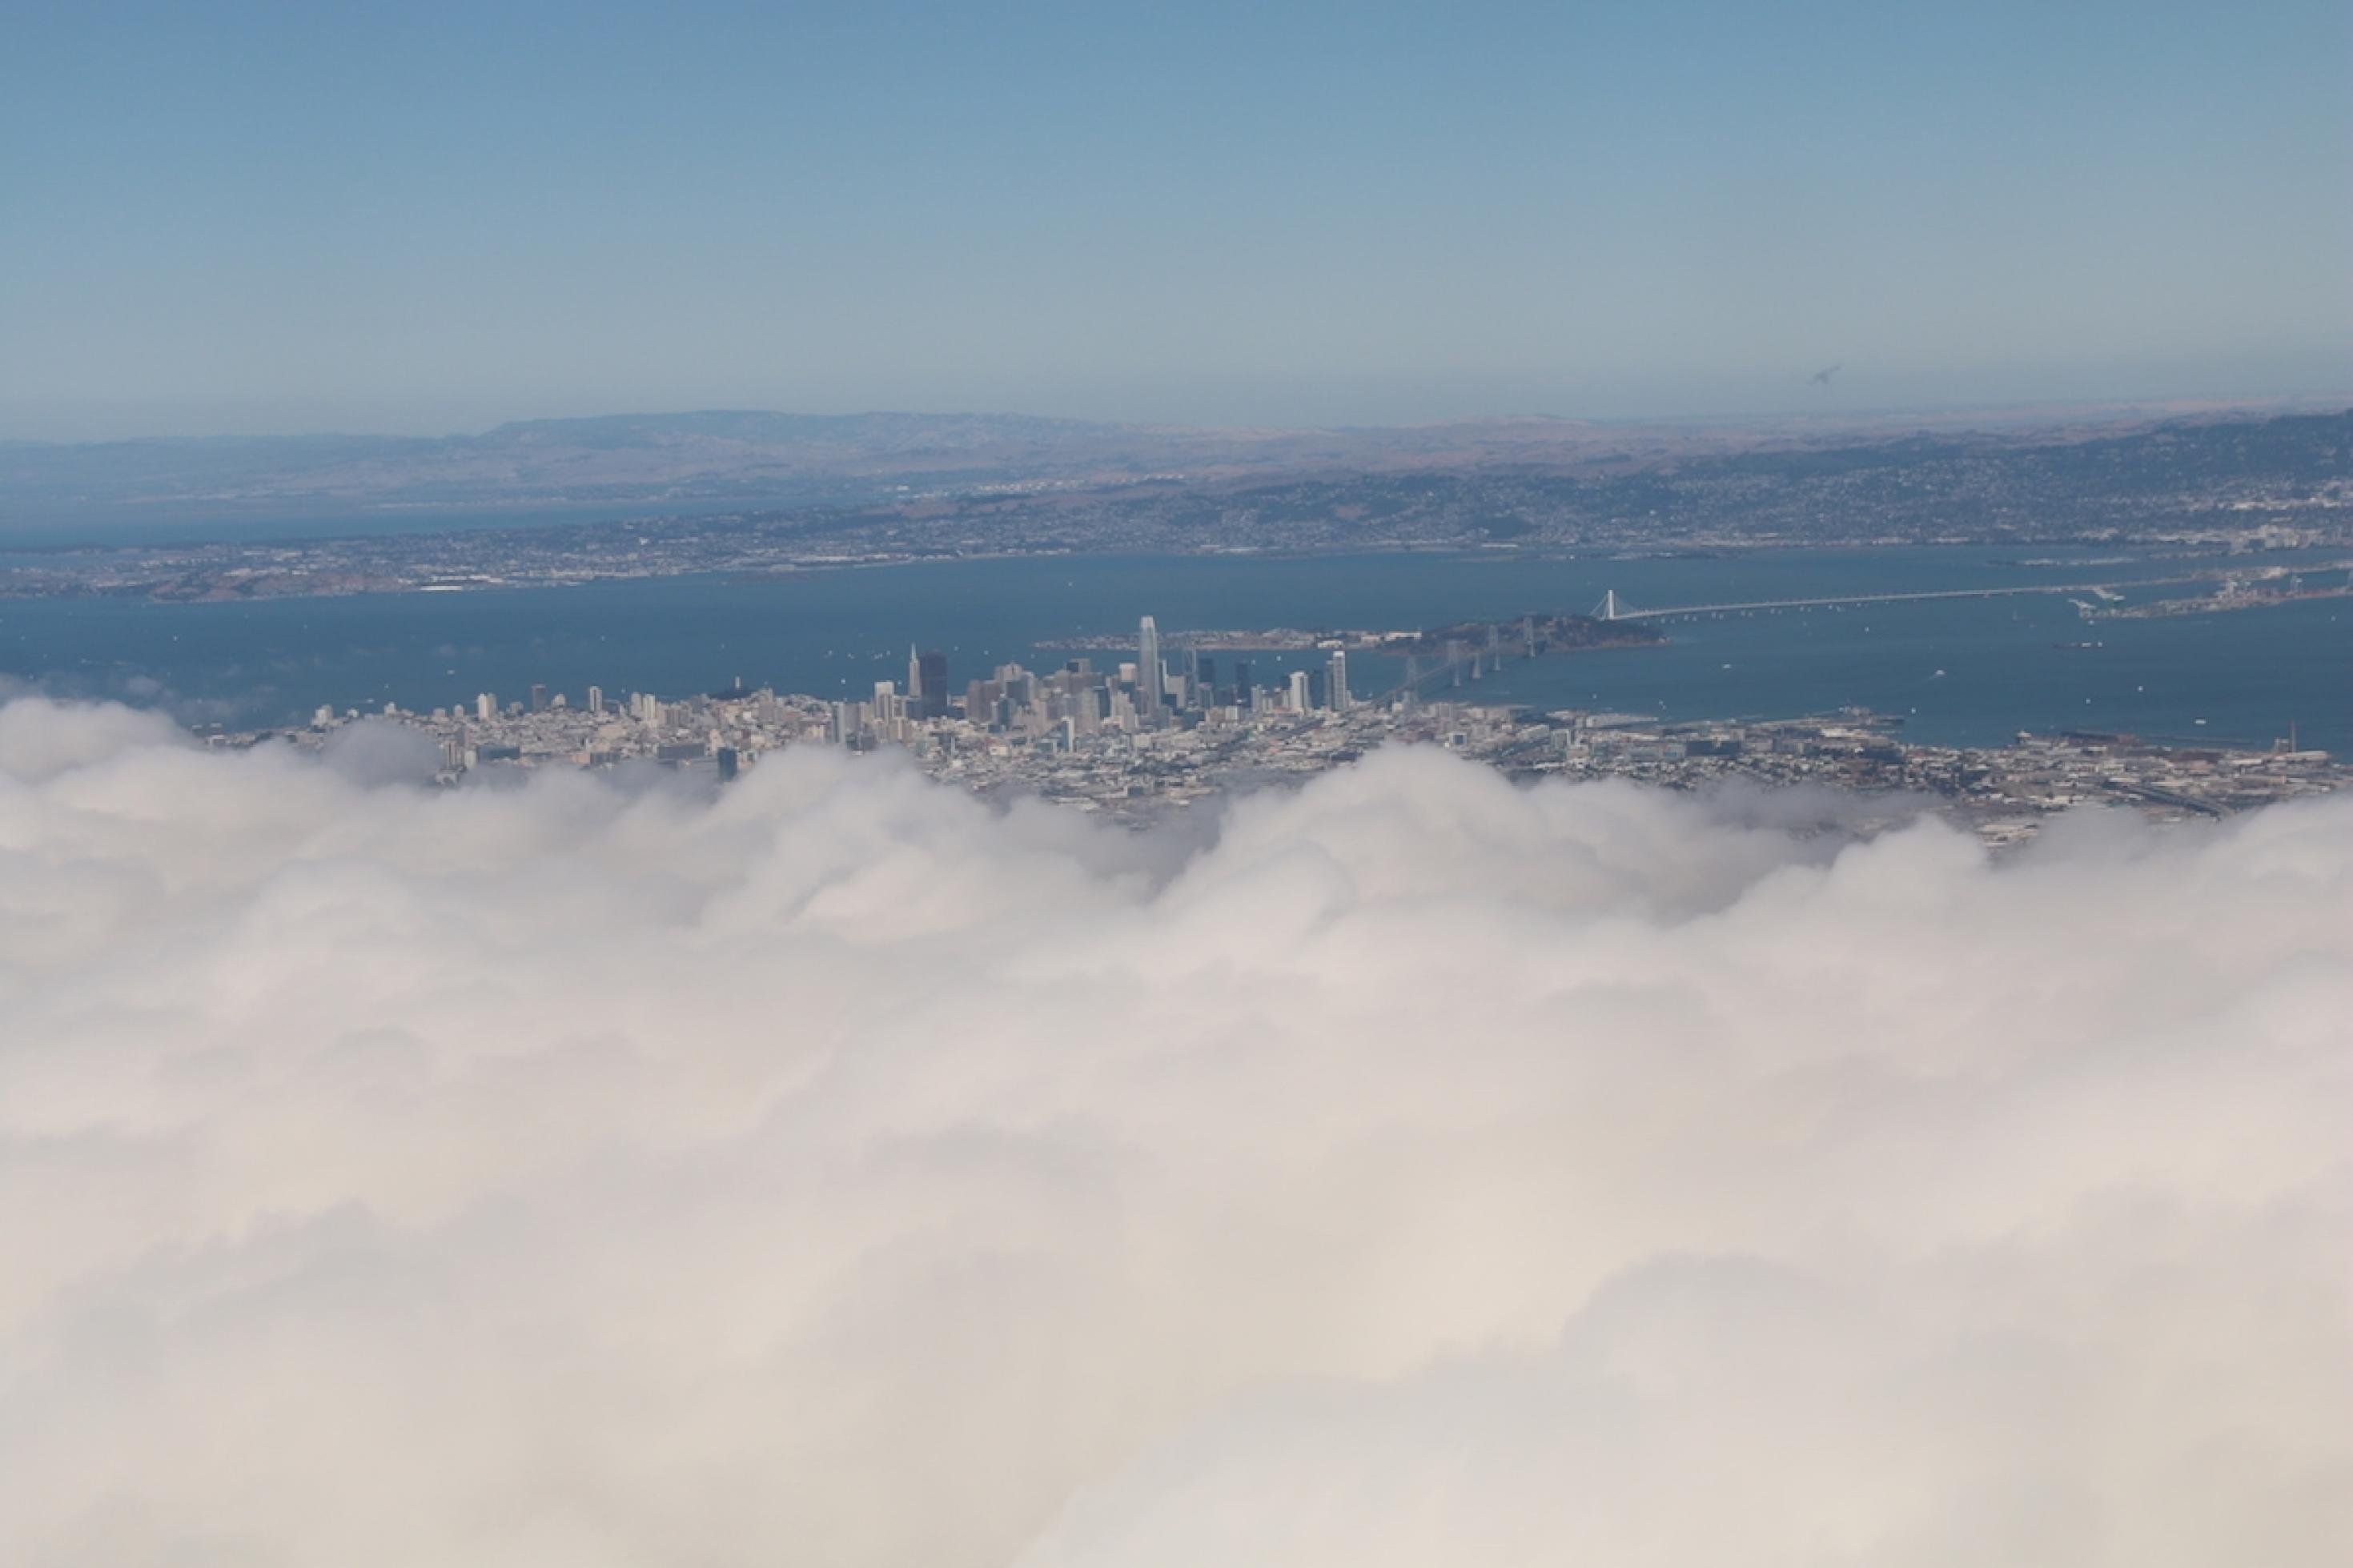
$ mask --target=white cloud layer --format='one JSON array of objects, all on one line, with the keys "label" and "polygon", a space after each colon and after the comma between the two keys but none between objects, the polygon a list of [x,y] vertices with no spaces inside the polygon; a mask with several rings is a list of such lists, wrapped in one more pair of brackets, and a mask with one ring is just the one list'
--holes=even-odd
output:
[{"label": "white cloud layer", "polygon": [[1840,849],[1727,806],[1611,785],[1525,789],[1432,753],[1387,753],[1294,795],[1241,801],[1211,836],[1135,837],[1041,806],[998,814],[888,763],[787,752],[717,797],[549,775],[516,790],[422,791],[378,749],[332,764],[202,752],[152,716],[25,700],[0,710],[0,1531],[12,1563],[612,1565],[1530,1564],[2337,1568],[2353,1558],[2353,800],[2284,807],[2200,830],[2084,817],[2001,867],[1934,821]]}]

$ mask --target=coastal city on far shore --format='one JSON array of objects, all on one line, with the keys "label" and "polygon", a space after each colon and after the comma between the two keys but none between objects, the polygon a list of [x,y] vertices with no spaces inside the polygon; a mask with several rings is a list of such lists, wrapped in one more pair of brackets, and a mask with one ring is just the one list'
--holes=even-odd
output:
[{"label": "coastal city on far shore", "polygon": [[577,697],[536,685],[522,699],[479,692],[470,704],[417,711],[388,703],[375,712],[322,707],[299,729],[207,731],[210,745],[240,748],[279,742],[317,751],[355,722],[389,722],[431,736],[440,749],[439,784],[454,784],[483,770],[652,764],[734,780],[765,755],[792,746],[903,750],[929,775],[993,797],[1034,796],[1141,826],[1208,797],[1306,779],[1387,744],[1430,744],[1491,765],[1515,779],[1615,777],[1689,789],[1741,781],[1926,797],[1995,847],[2028,838],[2050,814],[2088,803],[2130,807],[2159,820],[2207,818],[2353,785],[2353,770],[2283,735],[2268,748],[2151,743],[2128,734],[2080,731],[2020,735],[2010,746],[1968,749],[1909,742],[1897,718],[1859,710],[1774,720],[1666,721],[1652,716],[1479,701],[1474,689],[1508,656],[1534,658],[1615,636],[1609,623],[1573,616],[1519,622],[1513,645],[1490,626],[1484,637],[1414,638],[1399,685],[1370,695],[1349,677],[1348,648],[1381,645],[1377,634],[1336,634],[1324,640],[1320,667],[1288,670],[1278,685],[1256,685],[1249,647],[1297,647],[1295,633],[1227,637],[1213,650],[1199,634],[1163,633],[1144,616],[1130,658],[1102,665],[1082,654],[1047,673],[1005,663],[957,688],[945,653],[910,647],[904,680],[877,680],[870,699],[844,701],[742,686],[678,698],[588,688]]}]

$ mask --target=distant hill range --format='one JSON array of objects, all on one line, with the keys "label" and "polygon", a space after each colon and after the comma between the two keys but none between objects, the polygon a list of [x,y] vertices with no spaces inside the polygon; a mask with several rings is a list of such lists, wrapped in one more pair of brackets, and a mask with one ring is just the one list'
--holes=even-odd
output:
[{"label": "distant hill range", "polygon": [[1152,426],[1014,416],[878,413],[834,416],[725,411],[527,421],[454,437],[320,436],[133,440],[82,445],[0,442],[0,511],[75,510],[588,506],[657,510],[691,504],[865,505],[917,492],[1015,495],[1175,480],[1225,483],[1384,473],[1459,474],[1486,469],[1598,477],[1684,473],[1694,465],[1801,478],[1996,453],[2093,472],[2158,468],[2175,482],[2207,468],[2307,480],[2345,472],[2347,415],[2261,415],[2201,408],[2103,409],[1825,424],[1809,421],[1633,426],[1528,417],[1403,427],[1314,430]]},{"label": "distant hill range", "polygon": [[1504,454],[1574,456],[1691,444],[1683,432],[1641,433],[1543,419],[1389,430],[1312,431],[1160,427],[1015,416],[880,413],[822,416],[741,410],[526,421],[472,435],[429,437],[332,436],[144,439],[83,445],[0,443],[0,502],[105,505],[330,502],[345,504],[660,503],[712,500],[757,502],[870,498],[887,489],[1043,482],[1099,483],[1174,476],[1199,478],[1286,469],[1382,466],[1404,458],[1452,465]]}]

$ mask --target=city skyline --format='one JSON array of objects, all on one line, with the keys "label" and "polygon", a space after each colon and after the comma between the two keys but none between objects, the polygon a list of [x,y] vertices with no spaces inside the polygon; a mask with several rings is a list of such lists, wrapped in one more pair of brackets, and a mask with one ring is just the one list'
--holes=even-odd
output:
[{"label": "city skyline", "polygon": [[[1261,688],[1239,649],[1226,665],[1195,644],[1153,676],[1140,658],[1100,669],[1083,654],[1046,673],[1002,663],[942,701],[922,700],[948,683],[944,654],[919,654],[908,684],[877,679],[868,698],[836,699],[744,686],[672,698],[638,690],[609,703],[594,686],[581,705],[538,683],[526,701],[481,691],[469,703],[417,710],[386,702],[378,712],[322,706],[303,728],[241,732],[208,726],[206,744],[239,752],[280,742],[332,758],[354,748],[396,776],[456,787],[491,769],[606,771],[639,764],[708,773],[723,785],[794,750],[900,754],[932,777],[995,798],[1032,795],[1142,827],[1238,790],[1298,784],[1386,749],[1428,747],[1483,763],[1519,781],[1617,778],[1688,789],[1816,785],[1885,801],[1866,815],[1883,826],[1903,822],[1925,803],[2004,852],[2029,843],[2052,816],[2091,801],[2168,822],[2211,821],[2353,787],[2353,768],[2296,744],[2294,725],[2266,746],[2156,742],[2094,731],[2019,735],[2006,746],[1954,748],[1906,741],[1900,718],[1856,710],[1831,716],[1666,721],[1648,714],[1536,707],[1478,695],[1482,677],[1547,651],[1531,630],[1525,647],[1496,637],[1452,641],[1419,676],[1411,656],[1403,684],[1368,699],[1351,692],[1345,647],[1328,648]],[[430,742],[430,757],[360,738],[385,728]],[[1144,616],[1137,642],[1153,641],[1154,617]]]},{"label": "city skyline", "polygon": [[[1229,723],[1268,706],[1297,715],[1320,712],[1346,713],[1357,705],[1348,683],[1345,647],[1331,647],[1318,668],[1293,671],[1279,688],[1257,688],[1250,658],[1233,658],[1230,683],[1218,683],[1216,657],[1187,645],[1181,666],[1171,667],[1161,651],[1155,616],[1146,614],[1139,621],[1135,660],[1100,670],[1083,655],[1040,677],[1018,663],[1005,663],[954,691],[947,652],[910,642],[904,684],[886,678],[873,681],[871,700],[790,694],[788,700],[822,704],[828,714],[825,737],[833,743],[869,748],[881,741],[906,742],[921,724],[954,718],[1001,734],[1021,724],[1032,740],[1055,733],[1066,748],[1103,729],[1128,734],[1198,722],[1209,710],[1223,710]],[[527,701],[479,691],[469,706],[480,724],[570,710],[569,693],[533,682]],[[1428,678],[1475,679],[1502,661],[1491,640],[1487,649],[1451,644]],[[634,689],[610,710],[659,729],[674,699]],[[481,758],[465,742],[461,721],[446,756],[453,767],[471,767]],[[595,721],[608,712],[601,685],[587,685],[580,710]],[[1407,682],[1389,697],[1411,699],[1423,678],[1409,658]],[[765,685],[747,694],[738,677],[733,695],[773,702],[780,695]],[[341,721],[333,705],[321,705],[311,716],[314,729]],[[386,718],[425,716],[393,700],[380,710]],[[429,710],[436,722],[465,710],[447,705]],[[512,760],[521,750],[503,747],[491,761]],[[591,752],[587,765],[619,759]],[[1537,647],[1531,630],[1525,657],[1535,658]]]}]

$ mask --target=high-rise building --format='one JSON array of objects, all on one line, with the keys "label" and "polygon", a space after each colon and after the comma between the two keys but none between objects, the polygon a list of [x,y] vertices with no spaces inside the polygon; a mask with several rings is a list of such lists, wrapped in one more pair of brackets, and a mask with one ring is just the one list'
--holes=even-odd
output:
[{"label": "high-rise building", "polygon": [[530,688],[529,706],[532,712],[544,711],[548,705],[548,691],[544,683],[533,683]]},{"label": "high-rise building", "polygon": [[603,710],[603,694],[600,687],[593,685],[587,687],[586,703],[586,710],[593,716],[601,716]]},{"label": "high-rise building", "polygon": [[1335,712],[1347,712],[1353,704],[1348,687],[1345,650],[1335,649],[1327,663],[1326,684],[1328,707]]},{"label": "high-rise building", "polygon": [[497,714],[497,702],[493,694],[485,692],[478,694],[476,704],[478,721],[486,722],[491,721]]},{"label": "high-rise building", "polygon": [[1252,675],[1251,660],[1237,659],[1234,664],[1234,689],[1236,705],[1247,711],[1255,706],[1253,690],[1251,686]]},{"label": "high-rise building", "polygon": [[1310,677],[1308,671],[1303,669],[1291,671],[1288,682],[1288,705],[1293,712],[1305,712],[1311,710]]},{"label": "high-rise building", "polygon": [[1162,663],[1158,633],[1155,617],[1146,615],[1140,620],[1137,668],[1137,685],[1143,721],[1148,725],[1156,723],[1166,687],[1165,668]]},{"label": "high-rise building", "polygon": [[943,650],[923,650],[917,662],[914,682],[914,693],[920,716],[926,719],[945,719],[949,710],[949,676],[947,657]]},{"label": "high-rise building", "polygon": [[911,703],[915,702],[924,695],[922,668],[915,645],[911,642],[908,658],[908,675],[907,696]]}]

